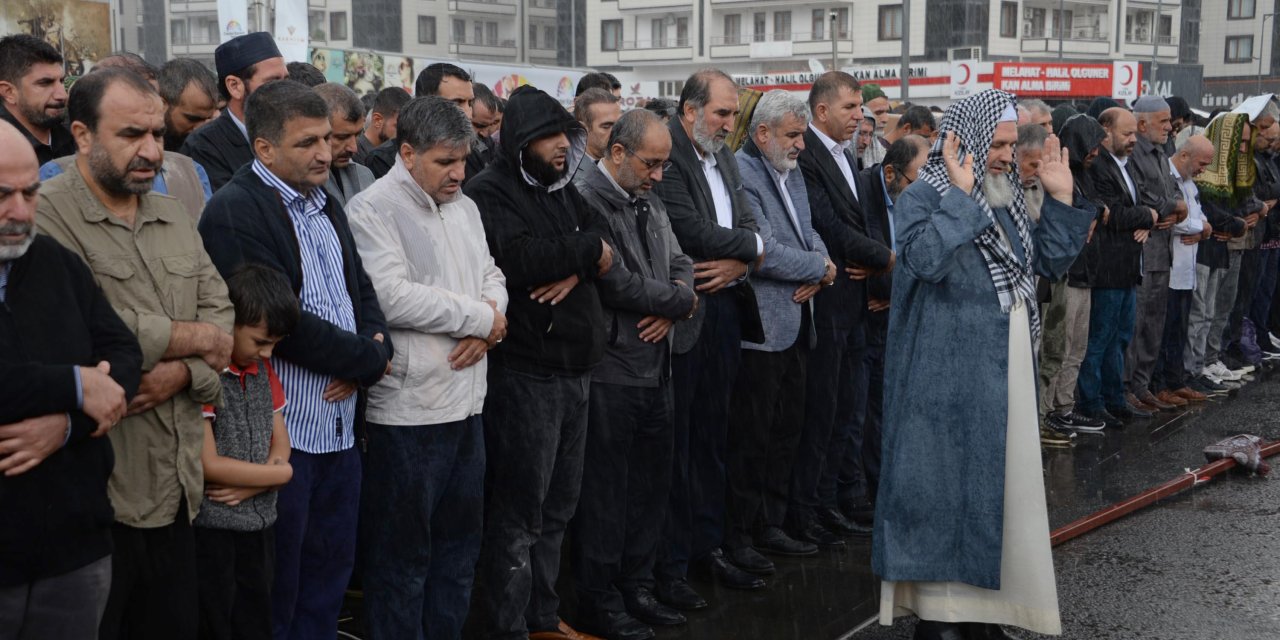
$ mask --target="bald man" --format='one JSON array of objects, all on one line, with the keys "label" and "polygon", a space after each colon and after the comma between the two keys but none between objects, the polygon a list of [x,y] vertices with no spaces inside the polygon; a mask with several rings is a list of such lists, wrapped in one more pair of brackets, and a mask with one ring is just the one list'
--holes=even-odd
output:
[{"label": "bald man", "polygon": [[142,356],[137,341],[112,309],[81,259],[48,236],[35,234],[37,192],[39,188],[37,155],[16,127],[0,121],[0,147],[10,151],[0,155],[0,474],[0,606],[0,637],[95,639],[107,599],[111,567],[111,505],[107,496],[107,480],[112,468],[112,448],[104,434],[124,416],[127,399],[137,390]]},{"label": "bald man", "polygon": [[1091,298],[1090,329],[1086,354],[1078,377],[1077,410],[1083,414],[1104,421],[1105,428],[1114,429],[1135,418],[1151,417],[1150,413],[1128,405],[1123,382],[1124,354],[1134,334],[1136,289],[1142,278],[1142,246],[1159,216],[1156,210],[1141,203],[1139,185],[1128,165],[1137,140],[1138,124],[1133,114],[1121,108],[1111,108],[1100,114],[1099,122],[1109,135],[1103,142],[1104,150],[1088,170],[1101,203],[1110,209],[1110,216],[1096,229],[1094,241],[1085,255],[1090,276]]}]

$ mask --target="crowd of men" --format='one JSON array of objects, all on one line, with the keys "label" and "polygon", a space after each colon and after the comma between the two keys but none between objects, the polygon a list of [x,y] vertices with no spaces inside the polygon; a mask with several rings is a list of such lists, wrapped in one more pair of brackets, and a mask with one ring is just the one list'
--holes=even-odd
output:
[{"label": "crowd of men", "polygon": [[[286,64],[269,35],[254,32],[218,46],[215,73],[182,58],[156,68],[131,53],[107,56],[67,90],[59,51],[29,35],[0,38],[0,373],[0,638],[333,638],[347,589],[361,588],[368,638],[648,638],[710,606],[695,584],[762,590],[779,562],[875,536],[876,571],[886,580],[888,620],[901,607],[923,618],[916,637],[995,637],[990,627],[947,629],[950,622],[1017,624],[1052,634],[1058,627],[1055,595],[1050,617],[947,618],[917,584],[952,581],[999,591],[1001,558],[998,483],[977,490],[961,465],[1004,453],[1006,435],[967,430],[1009,407],[1007,492],[1038,457],[1012,425],[1054,447],[1231,392],[1280,354],[1280,217],[1269,215],[1280,196],[1280,109],[1263,95],[1199,128],[1185,101],[1144,95],[1129,108],[1102,98],[1077,110],[990,91],[945,111],[891,103],[881,90],[836,70],[817,77],[806,100],[786,91],[752,92],[712,68],[690,75],[679,98],[623,113],[617,78],[596,72],[582,78],[572,113],[531,85],[501,99],[454,64],[431,64],[418,76],[414,96],[394,87],[363,98],[302,64]],[[556,586],[577,592],[569,621]]]}]

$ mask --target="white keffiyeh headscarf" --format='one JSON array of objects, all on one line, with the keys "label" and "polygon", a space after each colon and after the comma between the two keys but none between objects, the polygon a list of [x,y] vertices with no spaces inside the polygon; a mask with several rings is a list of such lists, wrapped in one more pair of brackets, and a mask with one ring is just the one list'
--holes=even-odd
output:
[{"label": "white keffiyeh headscarf", "polygon": [[1019,261],[1011,246],[1002,241],[998,232],[999,224],[984,195],[983,184],[987,176],[987,159],[996,127],[1016,105],[1016,98],[1008,92],[990,89],[956,102],[945,112],[938,130],[940,134],[928,157],[927,164],[921,169],[921,178],[944,195],[952,188],[943,157],[944,133],[953,133],[959,137],[963,151],[973,157],[975,180],[971,195],[994,224],[974,240],[987,265],[1003,312],[1010,313],[1019,297],[1028,308],[1034,344],[1038,343],[1041,329],[1036,293],[1034,266],[1035,249],[1031,233],[1033,226],[1028,216],[1016,162],[1002,178],[1010,181],[1014,197],[1008,211],[1015,224],[1023,251],[1023,260]]}]

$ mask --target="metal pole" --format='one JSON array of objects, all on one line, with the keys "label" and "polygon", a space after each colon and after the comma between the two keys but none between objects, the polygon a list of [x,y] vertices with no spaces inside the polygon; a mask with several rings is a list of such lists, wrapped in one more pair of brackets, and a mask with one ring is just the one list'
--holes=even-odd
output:
[{"label": "metal pole", "polygon": [[1162,0],[1157,0],[1157,10],[1153,27],[1153,46],[1150,77],[1148,81],[1151,88],[1151,93],[1155,93],[1155,86],[1159,64],[1158,61],[1158,56],[1160,41],[1160,29],[1162,21]]},{"label": "metal pole", "polygon": [[902,24],[901,55],[900,84],[900,100],[905,103],[909,98],[910,44],[910,4],[910,0],[902,0]]},{"label": "metal pole", "polygon": [[830,35],[832,43],[832,56],[831,71],[839,70],[838,61],[837,18],[838,20],[838,11],[832,10],[829,15],[830,17]]},{"label": "metal pole", "polygon": [[1257,55],[1258,59],[1257,84],[1257,93],[1262,93],[1262,77],[1263,55],[1266,31],[1266,22],[1268,18],[1272,18],[1275,14],[1265,14],[1262,18],[1262,24]]},{"label": "metal pole", "polygon": [[570,23],[571,31],[570,40],[571,58],[570,67],[577,67],[576,46],[576,16],[577,0],[569,0],[570,10]]},{"label": "metal pole", "polygon": [[1064,0],[1059,0],[1059,11],[1057,19],[1058,33],[1058,58],[1060,62],[1063,58],[1063,32],[1064,30],[1061,22],[1065,14],[1064,9]]}]

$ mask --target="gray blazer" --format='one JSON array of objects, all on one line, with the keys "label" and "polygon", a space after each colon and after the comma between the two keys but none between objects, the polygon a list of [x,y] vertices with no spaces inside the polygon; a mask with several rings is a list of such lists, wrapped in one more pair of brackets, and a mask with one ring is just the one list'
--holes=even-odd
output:
[{"label": "gray blazer", "polygon": [[[375,178],[368,168],[360,164],[353,162],[345,168],[331,171],[324,186],[329,197],[334,198],[345,209],[349,200],[374,183]],[[340,177],[341,184],[335,178],[335,173]]]},{"label": "gray blazer", "polygon": [[[765,337],[763,344],[743,343],[743,348],[774,352],[785,350],[793,345],[800,336],[802,315],[801,306],[792,299],[799,285],[819,282],[825,275],[828,249],[812,226],[807,190],[803,175],[798,169],[789,172],[786,179],[787,191],[798,221],[794,221],[788,211],[774,174],[750,138],[736,156],[747,202],[755,217],[765,244],[765,258],[760,268],[751,273],[750,280],[754,288]],[[811,348],[816,345],[816,330],[810,321],[804,340]],[[805,303],[813,318],[813,299]]]}]

